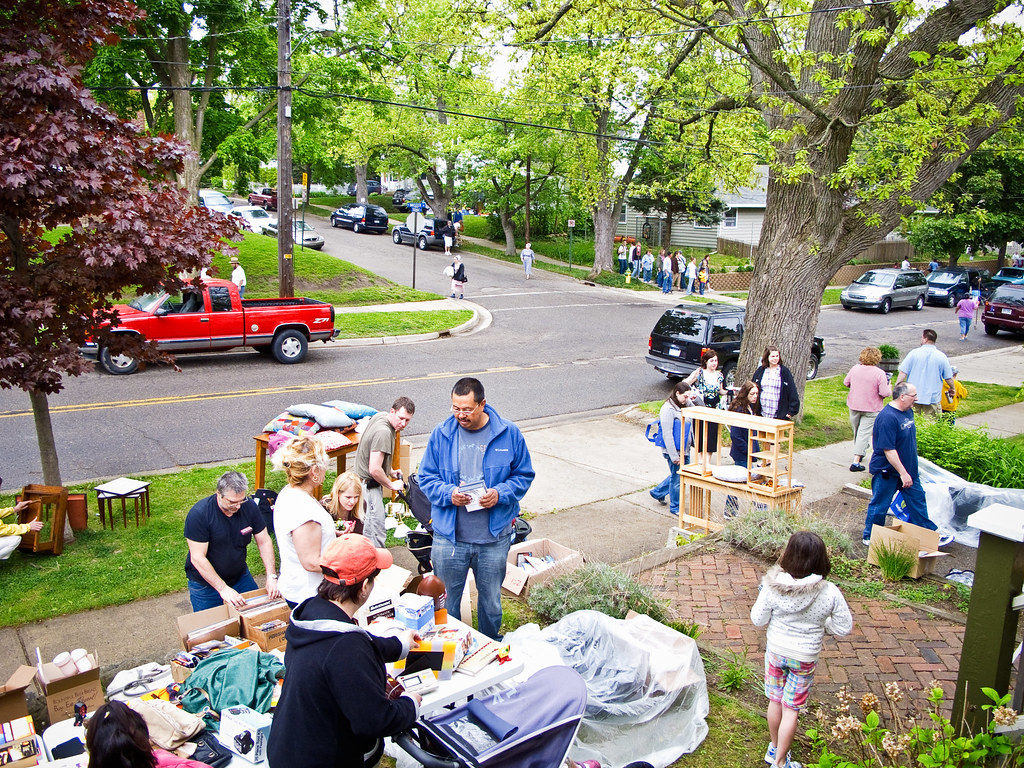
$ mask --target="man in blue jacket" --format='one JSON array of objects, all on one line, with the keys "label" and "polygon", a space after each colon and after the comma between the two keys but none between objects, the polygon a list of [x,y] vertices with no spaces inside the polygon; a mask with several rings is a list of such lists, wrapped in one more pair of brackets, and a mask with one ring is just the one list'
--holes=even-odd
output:
[{"label": "man in blue jacket", "polygon": [[464,378],[457,381],[451,393],[453,415],[433,429],[418,471],[419,486],[431,502],[434,537],[432,559],[435,574],[446,584],[448,614],[461,620],[460,604],[468,572],[472,568],[478,592],[478,629],[490,638],[499,639],[502,615],[500,595],[514,523],[519,511],[519,502],[528,490],[535,476],[523,435],[515,425],[503,419],[485,401],[483,385],[476,378]]}]

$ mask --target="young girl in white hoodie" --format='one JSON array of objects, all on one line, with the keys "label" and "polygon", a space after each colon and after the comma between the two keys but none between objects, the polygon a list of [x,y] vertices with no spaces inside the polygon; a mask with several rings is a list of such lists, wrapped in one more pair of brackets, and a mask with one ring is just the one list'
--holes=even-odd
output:
[{"label": "young girl in white hoodie", "polygon": [[838,587],[827,580],[830,570],[830,562],[824,542],[818,535],[808,531],[801,531],[792,535],[778,564],[769,571],[761,582],[759,595],[751,611],[751,620],[757,626],[768,625],[765,661],[765,693],[769,700],[767,715],[771,741],[764,758],[765,762],[778,768],[803,768],[799,763],[791,759],[789,752],[795,735],[798,715],[807,700],[817,659],[821,650],[824,632],[836,635],[846,635],[852,630],[852,618],[849,608]]}]

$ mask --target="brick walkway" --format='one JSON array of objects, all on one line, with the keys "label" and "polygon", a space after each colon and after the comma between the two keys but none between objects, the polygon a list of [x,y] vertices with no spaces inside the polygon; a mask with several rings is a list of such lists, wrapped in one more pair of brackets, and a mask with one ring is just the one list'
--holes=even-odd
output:
[{"label": "brick walkway", "polygon": [[[883,682],[898,681],[917,689],[939,680],[951,701],[958,668],[964,627],[914,609],[852,594],[845,594],[855,620],[852,634],[838,639],[827,635],[818,664],[811,699],[834,705],[834,693],[844,685],[857,697],[868,691],[881,695]],[[702,629],[699,641],[723,651],[747,652],[748,662],[760,669],[763,664],[765,629],[752,626],[748,614],[756,598],[758,584],[768,566],[762,560],[724,546],[718,551],[680,558],[641,574],[639,579],[667,597],[682,619],[699,623]]]}]

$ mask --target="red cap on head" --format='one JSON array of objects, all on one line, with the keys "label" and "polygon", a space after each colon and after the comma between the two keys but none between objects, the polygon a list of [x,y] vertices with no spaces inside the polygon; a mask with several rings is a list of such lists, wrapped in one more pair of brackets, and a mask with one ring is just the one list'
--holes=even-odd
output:
[{"label": "red cap on head", "polygon": [[337,579],[324,573],[324,578],[333,583],[343,585],[351,585],[361,582],[377,569],[385,569],[393,565],[393,557],[388,550],[375,548],[369,539],[360,534],[345,534],[336,538],[323,549],[320,560],[320,565],[329,569],[337,574]]}]

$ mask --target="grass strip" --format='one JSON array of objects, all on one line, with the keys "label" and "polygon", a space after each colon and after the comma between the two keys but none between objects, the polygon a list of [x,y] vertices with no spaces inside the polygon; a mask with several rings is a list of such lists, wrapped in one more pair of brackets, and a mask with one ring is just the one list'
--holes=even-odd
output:
[{"label": "grass strip", "polygon": [[472,310],[438,310],[436,311],[418,311],[341,313],[336,315],[335,326],[339,331],[339,338],[357,338],[381,336],[397,336],[444,331],[455,327],[469,320],[473,315]]}]

